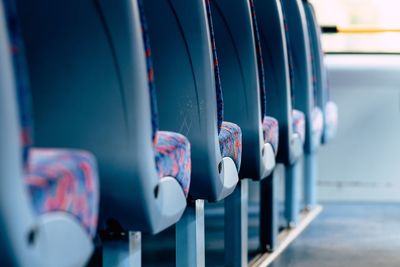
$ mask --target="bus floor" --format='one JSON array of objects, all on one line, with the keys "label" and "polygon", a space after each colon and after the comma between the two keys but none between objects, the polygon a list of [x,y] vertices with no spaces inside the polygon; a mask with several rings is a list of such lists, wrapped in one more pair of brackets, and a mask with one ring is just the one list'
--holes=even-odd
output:
[{"label": "bus floor", "polygon": [[275,267],[361,267],[367,266],[390,267],[400,266],[400,204],[367,204],[343,203],[339,204],[325,203],[323,212],[315,220],[270,266]]},{"label": "bus floor", "polygon": [[[393,267],[400,266],[400,204],[352,203],[323,203],[324,210],[304,231],[270,266],[275,267],[364,267],[368,266],[387,267]],[[223,243],[224,229],[222,211],[222,205],[207,208],[211,211],[206,213],[206,266],[224,266]],[[174,266],[175,259],[173,227],[156,236],[143,238],[143,266]],[[258,242],[258,228],[257,209],[250,203],[249,208],[249,260],[257,254]]]}]

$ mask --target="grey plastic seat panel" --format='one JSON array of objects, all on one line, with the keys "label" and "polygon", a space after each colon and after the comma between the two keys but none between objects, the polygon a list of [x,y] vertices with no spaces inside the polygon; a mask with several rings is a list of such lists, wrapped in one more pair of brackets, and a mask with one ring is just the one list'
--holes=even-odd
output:
[{"label": "grey plastic seat panel", "polygon": [[31,78],[34,113],[36,144],[45,147],[64,147],[81,148],[91,151],[98,160],[101,189],[101,228],[108,219],[117,219],[125,229],[142,231],[157,232],[176,222],[180,218],[185,206],[184,202],[180,207],[175,201],[165,202],[165,194],[182,199],[183,193],[178,183],[169,179],[160,180],[156,171],[151,133],[150,101],[141,29],[136,2],[103,0],[99,1],[38,1],[18,0],[18,4],[26,45]]},{"label": "grey plastic seat panel", "polygon": [[278,162],[286,164],[294,163],[303,153],[301,142],[293,130],[292,113],[292,105],[290,87],[290,80],[288,58],[286,47],[286,39],[283,21],[282,9],[279,0],[268,1],[260,0],[255,0],[254,3],[257,14],[258,23],[263,53],[267,94],[267,104],[266,108],[267,114],[275,118],[279,121],[279,146],[277,158]]},{"label": "grey plastic seat panel", "polygon": [[[217,201],[229,195],[233,190],[237,182],[237,174],[232,177],[224,174],[233,173],[229,171],[222,171],[225,166],[218,167],[222,162],[217,130],[217,116],[215,83],[209,33],[204,0],[174,0],[166,1],[146,0],[144,2],[148,24],[154,64],[155,82],[157,88],[160,128],[179,132],[187,136],[191,144],[192,166],[192,174],[190,196],[195,199],[205,199],[211,201]],[[237,169],[232,171],[237,173]]]},{"label": "grey plastic seat panel", "polygon": [[310,42],[306,17],[303,6],[302,0],[281,0],[282,6],[285,10],[290,38],[293,62],[293,89],[295,97],[294,107],[304,113],[306,122],[306,131],[304,148],[306,152],[311,152],[318,148],[320,141],[318,142],[313,141],[312,128],[312,109],[314,104],[313,95],[312,73],[310,43]]},{"label": "grey plastic seat panel", "polygon": [[261,107],[260,98],[259,71],[257,66],[255,46],[256,47],[250,10],[249,2],[238,0],[215,0],[211,2],[213,22],[214,27],[223,94],[224,96],[224,115],[226,119],[239,125],[242,131],[242,157],[240,173],[240,177],[245,178],[251,178],[257,180],[264,178],[266,168],[263,156],[263,149],[264,143],[261,122]]}]

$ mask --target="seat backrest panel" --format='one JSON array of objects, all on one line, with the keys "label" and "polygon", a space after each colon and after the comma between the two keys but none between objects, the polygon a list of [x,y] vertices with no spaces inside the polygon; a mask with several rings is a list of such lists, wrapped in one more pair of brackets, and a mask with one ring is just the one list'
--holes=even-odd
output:
[{"label": "seat backrest panel", "polygon": [[[151,135],[149,96],[143,45],[137,8],[127,1],[116,2],[105,0],[96,2],[84,1],[37,1],[19,0],[18,4],[27,51],[28,63],[31,74],[36,144],[43,147],[67,147],[84,149],[92,152],[98,160],[101,180],[101,207],[103,219],[118,218],[123,225],[144,231],[151,230],[151,222],[157,214],[154,202],[154,189],[158,182],[155,166]],[[122,211],[128,210],[136,210],[134,215]],[[131,194],[134,189],[137,194]]]},{"label": "seat backrest panel", "polygon": [[220,67],[222,88],[224,96],[224,114],[226,120],[237,124],[241,127],[243,148],[242,161],[240,172],[240,176],[248,178],[259,179],[261,170],[260,161],[263,142],[262,136],[261,121],[260,85],[258,76],[259,72],[257,66],[255,50],[255,45],[249,6],[248,1],[213,0],[211,6],[212,15],[215,32],[219,66]]}]

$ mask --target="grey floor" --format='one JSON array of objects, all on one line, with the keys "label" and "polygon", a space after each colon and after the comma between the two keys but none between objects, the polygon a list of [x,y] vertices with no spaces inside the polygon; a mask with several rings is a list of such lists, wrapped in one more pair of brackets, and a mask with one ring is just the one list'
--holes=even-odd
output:
[{"label": "grey floor", "polygon": [[[370,204],[362,203],[358,204],[344,203],[337,204],[325,203],[323,212],[319,216],[285,251],[270,267],[396,267],[400,266],[400,204]],[[172,229],[158,236],[144,242],[144,266],[174,266],[173,231]],[[206,240],[207,245],[206,260],[206,266],[223,266],[223,225],[216,215],[209,215],[208,220]],[[257,236],[258,222],[254,216],[249,217],[249,243],[251,250],[250,256],[256,253],[258,243]]]},{"label": "grey floor", "polygon": [[288,248],[272,265],[272,267],[369,267],[395,267],[400,266],[400,204],[325,204],[323,213],[305,230],[300,237],[291,244]]}]

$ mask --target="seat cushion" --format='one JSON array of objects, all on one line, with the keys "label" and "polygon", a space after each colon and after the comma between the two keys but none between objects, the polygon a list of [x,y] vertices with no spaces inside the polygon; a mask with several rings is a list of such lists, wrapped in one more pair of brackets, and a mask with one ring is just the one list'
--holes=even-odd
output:
[{"label": "seat cushion", "polygon": [[25,181],[28,187],[35,211],[39,214],[43,214],[58,211],[66,212],[74,216],[85,228],[90,235],[94,236],[98,219],[99,191],[98,178],[96,162],[93,156],[87,152],[74,150],[42,149],[31,149],[26,170]]},{"label": "seat cushion", "polygon": [[236,124],[224,121],[221,126],[219,136],[219,141],[221,153],[222,157],[228,157],[232,159],[235,163],[238,171],[240,168],[241,161],[242,145],[242,135],[240,127]]},{"label": "seat cushion", "polygon": [[278,121],[274,118],[267,116],[265,116],[263,122],[263,129],[264,139],[265,143],[270,143],[272,146],[276,155],[278,150],[279,134],[279,126]]},{"label": "seat cushion", "polygon": [[191,172],[191,163],[190,144],[186,137],[180,134],[171,132],[158,131],[154,148],[155,148],[155,160],[158,173],[160,178],[167,177],[174,177],[178,181],[187,197],[189,191]]},{"label": "seat cushion", "polygon": [[303,112],[297,110],[293,110],[292,114],[293,118],[293,132],[299,134],[300,137],[304,144],[305,138],[305,117]]},{"label": "seat cushion", "polygon": [[331,138],[336,134],[338,125],[338,108],[335,102],[330,101],[326,103],[325,110],[325,123],[324,128],[325,126],[325,132],[328,137]]}]

